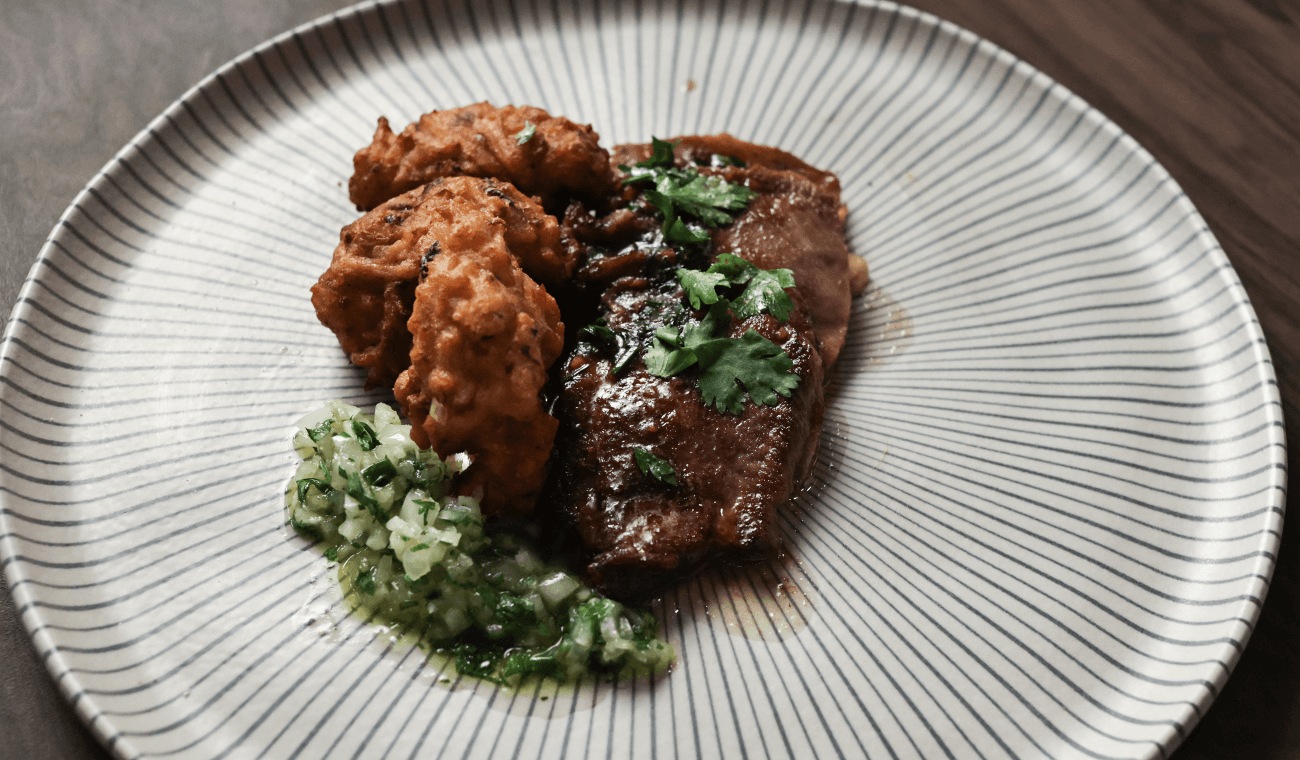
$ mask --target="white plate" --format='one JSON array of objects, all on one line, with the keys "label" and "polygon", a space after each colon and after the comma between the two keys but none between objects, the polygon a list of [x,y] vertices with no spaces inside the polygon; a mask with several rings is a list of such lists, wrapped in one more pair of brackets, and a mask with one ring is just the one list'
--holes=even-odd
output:
[{"label": "white plate", "polygon": [[[3,343],[3,554],[15,599],[50,670],[98,735],[122,757],[1158,757],[1177,745],[1223,684],[1257,616],[1281,530],[1284,471],[1282,416],[1265,344],[1235,274],[1188,199],[1146,152],[1085,103],[1014,57],[954,26],[896,5],[579,3],[431,0],[351,10],[275,39],[212,75],[161,116],[98,175],[63,217],[22,292]],[[546,700],[467,683],[445,685],[421,655],[329,607],[322,557],[282,529],[281,490],[291,468],[287,434],[292,420],[330,396],[369,402],[331,335],[316,322],[306,294],[354,212],[344,194],[351,159],[383,113],[399,127],[423,112],[482,100],[535,104],[597,127],[605,144],[719,130],[782,147],[842,176],[853,249],[871,261],[874,287],[857,305],[835,384],[815,496],[782,517],[794,559],[761,571],[716,573],[683,585],[661,608],[681,664],[658,681],[563,690]]]}]

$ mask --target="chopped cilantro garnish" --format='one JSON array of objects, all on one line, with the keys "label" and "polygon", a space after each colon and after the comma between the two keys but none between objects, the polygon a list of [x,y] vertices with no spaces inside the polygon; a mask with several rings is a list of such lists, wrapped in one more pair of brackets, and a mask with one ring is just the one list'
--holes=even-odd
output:
[{"label": "chopped cilantro garnish", "polygon": [[376,581],[375,581],[372,568],[358,574],[355,579],[354,584],[355,587],[368,595],[374,595],[376,591]]},{"label": "chopped cilantro garnish", "polygon": [[706,305],[717,304],[719,297],[715,289],[731,284],[725,274],[715,271],[716,264],[707,271],[702,271],[686,269],[677,269],[676,276],[683,288],[693,308],[699,309]]},{"label": "chopped cilantro garnish", "polygon": [[350,424],[353,434],[360,445],[363,451],[369,451],[378,445],[378,440],[374,429],[368,424],[362,421],[356,420],[351,420]]},{"label": "chopped cilantro garnish", "polygon": [[659,139],[652,136],[652,153],[651,157],[635,165],[640,168],[669,167],[673,165],[674,158],[673,149],[677,143]]},{"label": "chopped cilantro garnish", "polygon": [[381,487],[391,481],[393,477],[397,475],[397,469],[390,459],[384,458],[371,465],[363,470],[362,474],[367,482],[376,487]]},{"label": "chopped cilantro garnish", "polygon": [[636,356],[640,348],[640,342],[625,331],[612,329],[607,326],[606,322],[603,318],[581,329],[578,338],[592,344],[603,343],[613,344],[615,351],[615,357],[612,368],[615,374],[624,370]]},{"label": "chopped cilantro garnish", "polygon": [[430,545],[427,543],[420,543],[410,548],[409,551],[419,551],[429,549]]},{"label": "chopped cilantro garnish", "polygon": [[324,555],[328,561],[336,563],[339,546],[332,546],[324,551]]},{"label": "chopped cilantro garnish", "polygon": [[792,307],[791,299],[784,289],[796,285],[790,269],[776,269],[774,270],[760,270],[755,273],[740,296],[731,302],[732,311],[737,317],[742,319],[757,315],[766,311],[779,321],[783,323],[787,321]]},{"label": "chopped cilantro garnish", "polygon": [[323,495],[327,496],[333,493],[334,489],[326,482],[322,480],[314,478],[303,478],[298,481],[296,486],[298,501],[301,504],[305,504],[309,492],[309,488],[314,487]]},{"label": "chopped cilantro garnish", "polygon": [[788,269],[762,270],[752,263],[733,254],[720,254],[715,262],[704,272],[687,269],[677,269],[677,277],[694,309],[719,302],[718,287],[747,286],[740,296],[726,302],[737,318],[751,317],[766,311],[782,322],[788,321],[792,303],[784,288],[795,287],[795,282],[792,271]]},{"label": "chopped cilantro garnish", "polygon": [[431,510],[436,509],[440,506],[437,502],[429,500],[416,500],[415,503],[419,508],[419,513],[424,524],[428,526],[428,515]]},{"label": "chopped cilantro garnish", "polygon": [[752,329],[738,339],[715,337],[725,319],[725,308],[719,303],[712,307],[702,322],[675,330],[668,328],[657,330],[645,359],[647,370],[656,376],[671,377],[696,364],[701,372],[698,383],[705,405],[738,415],[742,413],[745,391],[754,402],[770,406],[777,405],[780,396],[789,397],[792,390],[798,386],[800,379],[793,371],[793,361],[781,348]]},{"label": "chopped cilantro garnish", "polygon": [[579,338],[591,341],[614,341],[616,337],[614,331],[609,328],[604,319],[599,319],[594,323],[587,325],[579,331]]},{"label": "chopped cilantro garnish", "polygon": [[374,517],[382,523],[388,520],[388,516],[376,500],[366,489],[360,473],[354,471],[347,474],[347,494],[368,510]]},{"label": "chopped cilantro garnish", "polygon": [[315,427],[306,431],[313,442],[317,442],[324,438],[328,437],[332,434],[333,428],[333,419],[327,419]]},{"label": "chopped cilantro garnish", "polygon": [[515,138],[518,145],[522,145],[528,142],[535,135],[536,129],[536,125],[526,121],[524,129],[514,135]]},{"label": "chopped cilantro garnish", "polygon": [[652,181],[654,187],[643,190],[645,198],[664,215],[663,235],[666,241],[698,244],[708,240],[708,234],[702,229],[684,222],[681,215],[688,215],[708,227],[716,227],[728,224],[732,221],[734,211],[742,210],[757,193],[744,186],[728,182],[720,177],[702,175],[694,169],[678,168],[673,165],[673,143],[652,138],[652,157],[631,167],[620,166],[629,175],[624,181],[626,185]]},{"label": "chopped cilantro garnish", "polygon": [[288,524],[299,534],[307,538],[314,540],[318,540],[323,537],[318,526],[314,524],[305,522],[295,517],[291,517]]},{"label": "chopped cilantro garnish", "polygon": [[[793,361],[780,347],[751,329],[739,339],[729,339],[708,367],[702,366],[699,387],[705,404],[738,415],[743,411],[745,390],[754,402],[774,407],[779,401],[778,395],[788,398],[801,379],[793,371]],[[744,392],[737,383],[744,385]]]},{"label": "chopped cilantro garnish", "polygon": [[638,467],[642,473],[669,485],[677,485],[675,471],[671,464],[666,460],[656,456],[645,449],[640,447],[633,447],[633,454]]}]

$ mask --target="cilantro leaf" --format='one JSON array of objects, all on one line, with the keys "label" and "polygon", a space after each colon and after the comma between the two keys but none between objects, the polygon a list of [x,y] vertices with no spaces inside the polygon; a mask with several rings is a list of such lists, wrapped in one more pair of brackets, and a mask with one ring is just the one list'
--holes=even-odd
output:
[{"label": "cilantro leaf", "polygon": [[717,176],[706,177],[693,171],[681,170],[667,170],[660,173],[656,183],[656,190],[669,198],[678,209],[696,217],[710,227],[722,226],[731,222],[733,216],[727,211],[743,209],[757,193],[741,185],[730,183]]},{"label": "cilantro leaf", "polygon": [[668,485],[677,485],[675,470],[667,460],[656,456],[645,449],[640,447],[633,447],[634,458],[638,467],[642,473]]},{"label": "cilantro leaf", "polygon": [[707,234],[690,226],[679,218],[675,218],[670,222],[666,222],[664,228],[664,239],[670,242],[699,243],[707,242],[709,238]]},{"label": "cilantro leaf", "polygon": [[678,268],[676,275],[694,309],[720,302],[717,287],[728,287],[747,284],[746,288],[736,300],[723,300],[738,318],[747,318],[767,311],[783,323],[788,320],[792,302],[783,289],[796,286],[793,274],[789,269],[762,270],[752,263],[733,254],[721,254],[706,272]]},{"label": "cilantro leaf", "polygon": [[674,159],[673,149],[679,141],[671,142],[652,137],[652,157],[637,163],[636,167],[646,168],[663,167],[672,167]]},{"label": "cilantro leaf", "polygon": [[739,285],[747,283],[755,273],[762,271],[754,263],[733,254],[723,253],[718,255],[716,259],[707,272],[719,274],[726,278],[726,285]]},{"label": "cilantro leaf", "polygon": [[[697,359],[694,349],[680,347],[676,331],[671,328],[661,328],[655,335],[654,339],[646,351],[645,362],[647,370],[650,374],[660,377],[673,377],[696,363]],[[671,341],[668,337],[671,332]]]},{"label": "cilantro leaf", "polygon": [[372,568],[358,574],[355,579],[354,586],[359,590],[368,595],[372,596],[376,593],[377,587]]},{"label": "cilantro leaf", "polygon": [[578,336],[580,340],[584,339],[590,342],[603,341],[616,341],[616,335],[614,331],[608,327],[606,321],[602,318],[591,324],[584,327],[579,331]]},{"label": "cilantro leaf", "polygon": [[702,230],[693,228],[680,218],[684,213],[708,227],[718,227],[731,223],[734,211],[742,210],[757,193],[745,186],[729,182],[718,176],[704,176],[694,169],[674,167],[673,143],[652,137],[652,157],[631,166],[619,166],[628,175],[624,180],[625,185],[652,181],[655,187],[644,190],[645,198],[664,215],[663,231],[665,240],[672,242],[700,243],[708,241],[708,235]]},{"label": "cilantro leaf", "polygon": [[305,505],[309,490],[314,485],[322,495],[328,496],[335,491],[328,482],[315,478],[301,478],[297,484],[297,495],[299,503]]},{"label": "cilantro leaf", "polygon": [[705,272],[687,269],[677,269],[676,277],[686,293],[693,308],[699,309],[704,305],[711,305],[717,303],[719,298],[716,292],[717,287],[724,287],[731,284],[725,274],[712,271],[714,267],[710,267],[709,271]]},{"label": "cilantro leaf", "polygon": [[514,135],[515,138],[518,145],[522,145],[528,142],[535,134],[537,126],[526,120],[524,129]]},{"label": "cilantro leaf", "polygon": [[612,368],[615,374],[622,372],[636,356],[640,348],[639,340],[630,335],[624,330],[609,328],[605,319],[601,318],[581,329],[578,334],[579,340],[592,344],[603,343],[612,344],[615,350],[615,356]]},{"label": "cilantro leaf", "polygon": [[327,419],[314,428],[308,430],[307,433],[313,442],[318,442],[323,438],[331,437],[333,430],[333,423],[332,419]]},{"label": "cilantro leaf", "polygon": [[755,403],[774,406],[779,402],[778,396],[789,397],[792,390],[799,385],[800,379],[793,371],[793,361],[781,348],[751,329],[739,339],[724,339],[726,343],[707,367],[701,360],[702,373],[699,380],[699,386],[705,405],[738,415],[743,412],[745,391]]},{"label": "cilantro leaf", "polygon": [[351,420],[349,424],[352,430],[354,436],[360,445],[363,451],[370,451],[378,445],[378,440],[375,430],[368,424],[359,420]]},{"label": "cilantro leaf", "polygon": [[757,270],[740,296],[731,302],[731,307],[736,316],[742,319],[760,314],[765,310],[782,323],[787,322],[792,306],[791,299],[784,289],[796,286],[792,271],[788,269],[775,269],[773,270]]}]

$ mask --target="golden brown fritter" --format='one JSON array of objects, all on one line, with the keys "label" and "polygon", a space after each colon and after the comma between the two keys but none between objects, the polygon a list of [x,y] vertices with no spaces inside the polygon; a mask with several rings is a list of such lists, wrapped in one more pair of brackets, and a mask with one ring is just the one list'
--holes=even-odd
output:
[{"label": "golden brown fritter", "polygon": [[[359,210],[366,210],[435,178],[460,175],[497,178],[512,183],[524,194],[539,197],[545,207],[559,213],[570,196],[598,199],[612,191],[614,181],[608,153],[598,145],[598,136],[589,125],[579,125],[561,117],[552,117],[542,109],[525,106],[496,108],[485,102],[465,107],[428,113],[396,135],[382,116],[372,143],[354,156],[354,173],[349,182],[349,197]],[[536,129],[532,137],[521,144],[517,136],[531,123]]]},{"label": "golden brown fritter", "polygon": [[409,325],[414,339],[410,367],[398,378],[394,392],[412,426],[412,439],[441,453],[466,451],[475,459],[460,481],[459,492],[472,494],[481,488],[483,513],[517,516],[531,512],[544,481],[558,422],[545,411],[539,395],[549,368],[562,351],[564,329],[555,300],[520,269],[500,228],[489,215],[471,212],[456,236],[442,240],[441,252],[429,258],[416,293],[415,306]]},{"label": "golden brown fritter", "polygon": [[558,221],[508,183],[469,177],[453,177],[434,181],[388,201],[343,229],[330,266],[312,289],[312,301],[320,321],[334,332],[352,362],[369,370],[365,387],[390,386],[409,365],[412,340],[407,324],[412,312],[422,258],[438,248],[445,251],[466,245],[479,234],[478,226],[494,231],[528,274],[545,283],[559,283],[569,276],[576,261],[560,244]]}]

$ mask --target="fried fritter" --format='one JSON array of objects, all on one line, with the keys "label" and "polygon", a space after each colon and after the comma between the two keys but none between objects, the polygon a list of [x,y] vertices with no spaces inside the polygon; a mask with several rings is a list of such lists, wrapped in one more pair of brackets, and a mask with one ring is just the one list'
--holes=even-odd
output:
[{"label": "fried fritter", "polygon": [[318,319],[334,332],[352,362],[369,370],[365,387],[390,386],[409,365],[412,340],[407,324],[412,312],[422,258],[438,248],[445,251],[465,247],[478,233],[478,225],[496,231],[525,271],[543,283],[557,283],[569,277],[577,255],[561,247],[558,222],[507,182],[469,177],[440,178],[388,201],[343,229],[330,266],[311,290]]},{"label": "fried fritter", "polygon": [[[561,213],[571,196],[600,200],[610,192],[615,184],[608,153],[597,144],[598,136],[589,125],[579,125],[561,117],[552,117],[542,109],[525,106],[496,108],[485,102],[465,107],[428,113],[396,135],[382,116],[372,143],[354,156],[354,173],[349,182],[349,197],[359,210],[370,210],[387,200],[438,177],[457,176],[493,177],[512,183],[524,194],[539,197],[546,208]],[[531,123],[536,131],[521,144],[519,136]]]},{"label": "fried fritter", "polygon": [[443,239],[440,252],[426,259],[409,325],[414,339],[410,367],[400,375],[393,391],[412,424],[412,439],[441,453],[466,451],[475,459],[458,484],[461,494],[482,490],[482,512],[516,517],[531,512],[544,481],[558,422],[544,410],[540,394],[550,366],[562,351],[564,330],[556,300],[521,270],[499,225],[488,214],[469,212],[457,236]]}]

